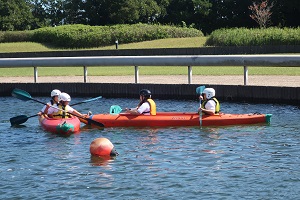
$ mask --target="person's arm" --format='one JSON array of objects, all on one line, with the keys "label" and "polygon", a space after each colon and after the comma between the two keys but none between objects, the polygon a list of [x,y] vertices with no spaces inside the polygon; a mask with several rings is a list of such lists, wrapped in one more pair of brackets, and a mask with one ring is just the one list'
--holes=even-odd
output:
[{"label": "person's arm", "polygon": [[199,96],[200,104],[200,105],[198,109],[198,113],[202,112],[202,108],[200,107],[202,107],[201,102],[203,100],[203,96],[201,95]]},{"label": "person's arm", "polygon": [[45,108],[43,112],[44,114],[48,114],[48,109],[49,111],[50,106],[51,105],[47,104],[46,103]]},{"label": "person's arm", "polygon": [[125,111],[126,109],[126,113],[129,113],[133,115],[140,115],[140,114],[137,109],[130,109],[126,108]]},{"label": "person's arm", "polygon": [[57,109],[53,107],[50,107],[47,112],[47,116],[51,118],[53,118],[53,113],[58,111],[57,110]]},{"label": "person's arm", "polygon": [[148,102],[144,102],[141,106],[137,108],[130,111],[129,112],[134,115],[139,115],[144,114],[147,112],[145,111],[149,111],[146,113],[149,113],[150,115],[150,106]]},{"label": "person's arm", "polygon": [[212,100],[210,100],[206,103],[205,108],[201,108],[201,106],[198,110],[200,113],[201,111],[208,115],[214,115],[215,113],[215,109],[216,103]]},{"label": "person's arm", "polygon": [[214,115],[215,113],[215,111],[213,110],[205,109],[200,107],[198,110],[200,113],[201,111],[208,115]]},{"label": "person's arm", "polygon": [[[49,106],[47,109],[47,105],[49,104],[45,105],[44,105],[40,112],[36,113],[40,116],[43,114],[47,114],[48,112],[48,110]],[[47,111],[47,113],[44,112]]]},{"label": "person's arm", "polygon": [[87,117],[87,114],[83,114],[76,110],[70,106],[68,104],[67,112],[75,115],[73,116],[77,116],[76,115],[80,117]]},{"label": "person's arm", "polygon": [[126,113],[129,113],[133,115],[140,115],[146,111],[147,109],[150,110],[150,105],[146,102],[144,102],[141,106],[134,109],[130,109],[126,108]]},{"label": "person's arm", "polygon": [[69,112],[71,113],[79,116],[84,117],[84,115],[77,111],[78,110],[73,109],[73,112]]}]

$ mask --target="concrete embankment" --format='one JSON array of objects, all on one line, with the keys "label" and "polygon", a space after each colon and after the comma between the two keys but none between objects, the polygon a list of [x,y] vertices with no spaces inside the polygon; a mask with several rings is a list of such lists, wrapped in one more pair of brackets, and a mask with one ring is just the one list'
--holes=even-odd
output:
[{"label": "concrete embankment", "polygon": [[[32,97],[37,96],[49,96],[50,91],[53,89],[59,88],[60,90],[68,92],[72,97],[92,97],[101,95],[105,98],[138,98],[138,93],[140,89],[146,88],[152,91],[154,99],[182,99],[197,100],[196,89],[200,84],[146,84],[124,83],[0,83],[0,96],[11,96],[11,93],[14,88],[22,89],[30,93]],[[217,97],[220,101],[235,102],[264,103],[269,103],[271,104],[276,103],[283,104],[300,105],[300,87],[288,87],[266,86],[254,86],[232,85],[204,85],[207,87],[213,87],[217,92]]]}]

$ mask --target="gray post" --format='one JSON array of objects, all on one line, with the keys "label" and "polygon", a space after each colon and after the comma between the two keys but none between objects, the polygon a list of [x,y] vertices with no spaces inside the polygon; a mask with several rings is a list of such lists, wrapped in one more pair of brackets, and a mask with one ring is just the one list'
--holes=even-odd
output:
[{"label": "gray post", "polygon": [[118,40],[115,41],[116,49],[118,49]]},{"label": "gray post", "polygon": [[248,85],[248,67],[246,66],[244,66],[244,85]]},{"label": "gray post", "polygon": [[139,83],[139,67],[137,66],[135,66],[135,83]]},{"label": "gray post", "polygon": [[84,66],[84,83],[88,82],[87,81],[87,68],[88,67]]},{"label": "gray post", "polygon": [[34,66],[34,83],[37,83],[38,74],[38,70],[36,66]]},{"label": "gray post", "polygon": [[188,84],[191,84],[192,82],[192,66],[188,66]]}]

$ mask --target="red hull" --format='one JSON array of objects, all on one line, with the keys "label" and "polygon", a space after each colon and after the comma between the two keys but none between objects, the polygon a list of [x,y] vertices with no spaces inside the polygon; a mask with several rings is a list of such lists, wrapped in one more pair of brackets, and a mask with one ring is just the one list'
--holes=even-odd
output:
[{"label": "red hull", "polygon": [[[169,112],[158,112],[156,116],[146,115],[133,115],[125,113],[116,115],[106,114],[97,114],[90,117],[91,119],[104,124],[104,127],[164,127],[187,126],[200,126],[199,113],[191,113]],[[210,116],[206,115],[202,115],[202,126],[222,126],[233,125],[248,124],[269,123],[271,115],[269,114],[222,114]],[[80,120],[83,122],[87,124],[86,120]]]},{"label": "red hull", "polygon": [[68,135],[74,133],[79,132],[80,128],[80,122],[78,118],[76,117],[61,119],[53,118],[49,118],[44,116],[40,116],[39,119],[39,121],[43,129],[49,132],[57,134]]}]

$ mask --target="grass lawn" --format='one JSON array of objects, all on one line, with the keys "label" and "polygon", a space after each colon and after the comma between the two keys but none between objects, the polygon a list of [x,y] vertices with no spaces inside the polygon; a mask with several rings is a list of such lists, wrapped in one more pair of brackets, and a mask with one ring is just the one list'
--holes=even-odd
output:
[{"label": "grass lawn", "polygon": [[[199,47],[203,46],[206,41],[207,37],[191,37],[189,38],[177,38],[161,39],[157,40],[134,43],[125,44],[119,43],[118,48],[119,49],[132,49],[155,48],[182,48],[195,47]],[[73,49],[66,49],[52,48],[46,45],[40,44],[41,43],[27,42],[17,42],[13,43],[0,43],[0,53],[17,52],[37,52],[46,51],[75,50]],[[81,49],[74,49],[77,50],[107,50],[116,49],[115,44],[112,45],[95,48]]]},{"label": "grass lawn", "polygon": [[[300,68],[284,67],[248,67],[248,71],[249,75],[281,75],[300,76]],[[187,67],[177,66],[163,67],[149,66],[139,67],[139,75],[187,75],[188,71]],[[134,75],[134,67],[126,67],[88,67],[88,76],[109,76]],[[243,67],[193,67],[193,75],[243,75]],[[83,67],[67,67],[59,69],[52,67],[42,67],[38,69],[38,76],[83,76]],[[34,73],[33,68],[0,68],[0,76],[6,77],[13,76],[33,76]]]},{"label": "grass lawn", "polygon": [[[119,49],[131,49],[154,48],[178,48],[199,47],[203,46],[206,40],[206,37],[194,37],[192,38],[174,38],[157,40],[126,44],[119,44]],[[0,43],[0,53],[17,52],[29,52],[52,51],[67,50],[65,49],[55,49],[39,43],[23,42],[19,42],[17,43]],[[248,67],[249,75],[283,75],[300,76],[300,67]],[[165,67],[153,66],[149,67],[145,66],[139,68],[140,75],[187,75],[187,66],[175,66]],[[243,67],[217,67],[193,67],[193,75],[243,75]],[[121,67],[88,67],[88,75],[91,76],[125,75],[134,75],[134,66]],[[64,76],[83,75],[83,67],[64,67],[59,69],[51,67],[42,67],[38,69],[38,76]],[[0,68],[0,77],[8,76],[33,76],[33,67],[29,68]],[[115,49],[115,45],[88,49],[89,50],[100,50]]]}]

